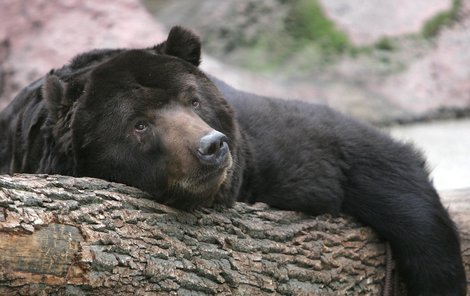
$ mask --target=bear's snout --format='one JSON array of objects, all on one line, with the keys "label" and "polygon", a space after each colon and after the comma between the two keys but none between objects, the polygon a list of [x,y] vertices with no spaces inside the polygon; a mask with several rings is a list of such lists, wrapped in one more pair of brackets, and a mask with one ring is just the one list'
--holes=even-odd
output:
[{"label": "bear's snout", "polygon": [[228,153],[229,148],[227,143],[228,139],[223,133],[213,130],[207,134],[202,137],[199,141],[198,149],[196,154],[199,160],[203,165],[218,166],[222,165],[226,161]]},{"label": "bear's snout", "polygon": [[177,107],[164,109],[159,112],[158,120],[155,125],[158,126],[160,131],[164,131],[160,135],[165,148],[167,159],[167,182],[169,190],[168,194],[174,197],[177,194],[186,199],[192,200],[209,199],[216,194],[222,184],[226,179],[231,167],[233,163],[229,145],[230,141],[226,135],[212,127],[196,113],[190,110],[176,106]]}]

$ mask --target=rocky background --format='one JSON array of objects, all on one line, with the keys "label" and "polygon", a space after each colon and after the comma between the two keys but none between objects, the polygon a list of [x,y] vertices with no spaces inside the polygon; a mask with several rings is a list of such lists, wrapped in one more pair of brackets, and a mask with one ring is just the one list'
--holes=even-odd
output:
[{"label": "rocky background", "polygon": [[5,0],[0,3],[0,109],[4,107],[20,89],[52,68],[61,66],[77,53],[95,48],[112,47],[141,47],[160,42],[171,25],[182,24],[191,27],[202,35],[205,55],[202,67],[237,87],[260,94],[325,103],[374,123],[406,122],[432,118],[464,116],[470,114],[470,0],[421,0],[409,1],[383,0],[379,6],[372,0],[351,1],[343,0],[244,0],[236,1],[148,0],[141,2],[134,0],[122,0],[107,2],[68,0],[43,0],[25,1]]}]

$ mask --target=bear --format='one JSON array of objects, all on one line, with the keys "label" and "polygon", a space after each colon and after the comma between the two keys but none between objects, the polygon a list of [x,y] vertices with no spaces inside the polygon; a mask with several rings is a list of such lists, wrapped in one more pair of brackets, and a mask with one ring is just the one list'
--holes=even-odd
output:
[{"label": "bear", "polygon": [[351,215],[371,227],[390,244],[409,295],[466,295],[466,279],[462,260],[458,233],[430,180],[424,157],[412,145],[399,142],[373,127],[322,105],[260,96],[238,90],[199,69],[201,57],[201,43],[199,37],[190,30],[177,26],[170,30],[167,40],[150,48],[94,50],[77,56],[68,64],[49,73],[22,90],[6,109],[0,113],[0,173],[39,173],[94,177],[130,185],[146,191],[157,201],[184,210],[190,210],[201,207],[230,207],[236,201],[252,203],[262,202],[279,209],[299,211],[313,215],[326,213]]}]

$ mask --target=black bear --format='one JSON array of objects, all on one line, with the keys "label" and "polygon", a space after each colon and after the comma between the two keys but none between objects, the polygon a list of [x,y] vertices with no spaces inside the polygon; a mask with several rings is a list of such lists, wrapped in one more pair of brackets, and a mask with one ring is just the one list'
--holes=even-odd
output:
[{"label": "black bear", "polygon": [[375,129],[324,106],[262,97],[236,90],[223,82],[198,70],[201,46],[198,36],[183,28],[174,26],[166,41],[153,47],[139,50],[123,49],[94,51],[77,56],[70,64],[56,70],[25,88],[0,115],[0,173],[26,172],[96,177],[137,187],[149,192],[157,201],[184,209],[216,205],[230,206],[237,200],[250,202],[263,201],[276,208],[300,211],[313,214],[342,212],[354,216],[373,228],[385,239],[389,241],[410,295],[466,295],[466,279],[461,257],[458,232],[429,180],[424,158],[412,147],[395,141]]}]

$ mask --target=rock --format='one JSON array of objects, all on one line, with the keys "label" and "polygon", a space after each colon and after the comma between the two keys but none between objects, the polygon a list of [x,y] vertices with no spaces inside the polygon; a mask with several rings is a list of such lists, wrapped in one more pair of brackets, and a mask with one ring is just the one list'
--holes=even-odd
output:
[{"label": "rock", "polygon": [[375,0],[361,0],[357,1],[343,0],[319,0],[324,8],[325,12],[338,26],[342,31],[346,32],[353,43],[360,46],[373,44],[385,36],[398,36],[407,34],[420,32],[425,22],[437,14],[450,8],[452,4],[452,0],[382,0],[380,3]]},{"label": "rock", "polygon": [[385,83],[378,88],[379,92],[391,98],[400,107],[408,110],[416,116],[424,116],[445,110],[457,110],[461,113],[467,113],[470,108],[470,23],[470,1],[463,1],[459,21],[454,27],[444,29],[437,38],[434,49],[408,66],[403,73],[389,78]]},{"label": "rock", "polygon": [[470,107],[470,62],[470,54],[469,56],[470,38],[469,27],[463,27],[445,31],[437,38],[437,44],[435,49],[409,66],[407,70],[400,74],[389,78],[384,85],[379,86],[378,91],[388,97],[397,105],[401,108],[405,109],[416,117],[421,117],[431,113],[439,112],[440,109],[464,109]]},{"label": "rock", "polygon": [[27,1],[1,0],[0,5],[0,17],[2,24],[0,28],[0,79],[0,111],[10,101],[19,90],[46,73],[51,69],[65,64],[76,54],[96,48],[117,47],[146,47],[163,40],[166,36],[166,31],[163,26],[156,22],[141,3],[137,0],[98,1],[86,0],[41,0]]}]

